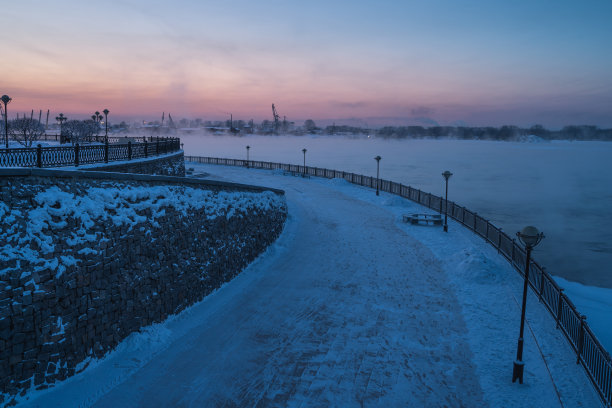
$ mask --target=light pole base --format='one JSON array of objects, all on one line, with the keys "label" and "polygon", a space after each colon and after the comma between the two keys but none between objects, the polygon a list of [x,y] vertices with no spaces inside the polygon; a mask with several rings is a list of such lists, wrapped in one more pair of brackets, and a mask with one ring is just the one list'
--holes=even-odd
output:
[{"label": "light pole base", "polygon": [[513,374],[512,382],[514,383],[518,379],[520,384],[523,384],[524,363],[525,362],[519,361],[514,361]]},{"label": "light pole base", "polygon": [[448,232],[448,226],[446,223],[443,227],[444,232]]}]

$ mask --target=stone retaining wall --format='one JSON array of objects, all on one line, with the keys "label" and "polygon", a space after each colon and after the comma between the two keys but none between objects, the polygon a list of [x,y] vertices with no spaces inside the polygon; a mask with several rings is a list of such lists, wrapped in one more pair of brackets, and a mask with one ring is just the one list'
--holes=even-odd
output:
[{"label": "stone retaining wall", "polygon": [[0,404],[9,402],[14,394],[25,392],[30,387],[43,388],[74,374],[78,367],[92,357],[101,357],[128,335],[142,327],[162,320],[199,300],[235,276],[279,236],[286,218],[286,206],[282,192],[232,184],[148,176],[93,173],[56,171],[53,176],[41,176],[45,170],[31,170],[28,175],[0,173],[0,240],[5,247],[0,246]]}]

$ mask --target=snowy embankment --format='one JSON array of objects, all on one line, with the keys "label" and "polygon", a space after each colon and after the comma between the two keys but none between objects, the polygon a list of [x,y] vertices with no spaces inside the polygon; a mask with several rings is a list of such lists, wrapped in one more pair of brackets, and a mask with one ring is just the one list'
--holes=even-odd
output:
[{"label": "snowy embankment", "polygon": [[520,315],[521,278],[503,259],[480,239],[451,221],[448,234],[438,227],[411,226],[400,221],[404,213],[424,212],[423,208],[398,197],[351,185],[343,180],[303,179],[269,171],[200,165],[198,169],[226,180],[284,188],[290,213],[284,233],[270,249],[230,283],[181,314],[130,336],[118,349],[78,375],[52,389],[31,394],[25,406],[269,406],[562,407],[596,407],[601,405],[581,366],[576,365],[574,354],[543,306],[530,294],[528,301],[525,347],[525,384],[511,383]]},{"label": "snowy embankment", "polygon": [[[148,220],[153,228],[161,228],[156,219],[164,216],[169,207],[181,213],[191,209],[204,208],[208,219],[224,216],[229,219],[235,215],[252,209],[265,211],[282,204],[278,196],[271,192],[256,193],[246,192],[216,192],[197,188],[170,186],[129,186],[110,183],[108,187],[89,187],[81,196],[55,186],[44,189],[35,195],[31,206],[11,209],[4,203],[0,203],[0,275],[29,266],[32,272],[50,269],[60,276],[68,266],[77,264],[79,255],[97,254],[101,250],[99,244],[109,240],[95,225],[100,222],[110,223],[116,228],[126,227],[127,231]],[[58,242],[57,230],[65,228],[69,222],[72,227],[71,237]],[[73,248],[85,245],[91,246],[74,252]],[[58,251],[59,244],[61,255],[50,256]]]}]

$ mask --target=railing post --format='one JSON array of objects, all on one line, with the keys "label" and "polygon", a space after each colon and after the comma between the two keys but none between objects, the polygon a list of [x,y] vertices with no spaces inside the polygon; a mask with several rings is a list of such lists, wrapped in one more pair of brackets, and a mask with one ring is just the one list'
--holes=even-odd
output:
[{"label": "railing post", "polygon": [[159,138],[160,137],[157,137],[156,142],[156,155],[159,155],[160,153],[160,148],[159,143],[160,145]]},{"label": "railing post", "polygon": [[462,210],[462,220],[461,220],[463,225],[465,225],[465,213],[466,207],[463,207]]},{"label": "railing post", "polygon": [[485,240],[490,242],[489,237],[489,222],[490,221],[486,220],[486,227]]},{"label": "railing post", "polygon": [[559,329],[560,327],[560,321],[562,310],[562,299],[564,295],[564,289],[560,287],[559,293],[557,309],[556,320],[556,328]]},{"label": "railing post", "polygon": [[540,267],[541,273],[540,277],[541,281],[540,280],[539,297],[539,301],[542,302],[544,287],[544,283],[545,269],[544,267]]},{"label": "railing post", "polygon": [[79,143],[75,144],[75,167],[78,167],[79,165]]},{"label": "railing post", "polygon": [[146,139],[145,137],[144,144],[144,155],[146,159],[148,156],[148,144],[146,140]]},{"label": "railing post", "polygon": [[132,158],[132,145],[131,141],[128,141],[128,160],[131,160]]},{"label": "railing post", "polygon": [[502,237],[503,231],[502,233],[502,228],[499,228],[498,231],[498,240],[497,244],[498,254],[501,250],[501,243]]},{"label": "railing post", "polygon": [[476,212],[473,213],[474,217],[474,220],[473,231],[477,232],[476,227],[477,229],[477,217],[478,217]]},{"label": "railing post", "polygon": [[104,148],[104,159],[105,163],[108,163],[109,159],[109,147],[108,138],[106,138]]},{"label": "railing post", "polygon": [[37,146],[37,166],[38,168],[42,168],[42,146],[43,145],[39,144]]},{"label": "railing post", "polygon": [[585,332],[584,328],[586,317],[585,315],[580,315],[580,331],[577,352],[577,362],[575,363],[579,364],[584,344],[584,332]]}]

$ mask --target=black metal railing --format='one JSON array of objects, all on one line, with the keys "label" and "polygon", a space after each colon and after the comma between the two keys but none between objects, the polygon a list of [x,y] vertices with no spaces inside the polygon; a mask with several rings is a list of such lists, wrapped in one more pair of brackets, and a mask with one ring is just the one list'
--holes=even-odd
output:
[{"label": "black metal railing", "polygon": [[180,138],[152,138],[137,138],[143,142],[110,143],[89,145],[84,144],[66,145],[54,147],[44,147],[40,146],[29,148],[22,148],[0,149],[0,167],[36,167],[40,168],[49,167],[78,166],[80,165],[137,159],[166,154],[181,150]]},{"label": "black metal railing", "polygon": [[[607,407],[612,406],[612,361],[610,355],[601,344],[589,326],[584,315],[580,314],[575,306],[546,270],[532,259],[530,263],[529,285],[551,314],[576,353],[577,363],[582,364],[594,386]],[[409,199],[441,213],[448,209],[448,215],[483,238],[494,247],[510,262],[520,275],[524,276],[526,257],[525,251],[513,238],[481,216],[451,201],[445,202],[444,198],[402,184],[380,179],[379,190]],[[376,178],[342,171],[313,167],[279,163],[234,159],[191,156],[185,156],[185,160],[196,163],[248,167],[273,170],[278,169],[296,174],[330,178],[342,178],[351,183],[372,188],[376,188]]]}]

